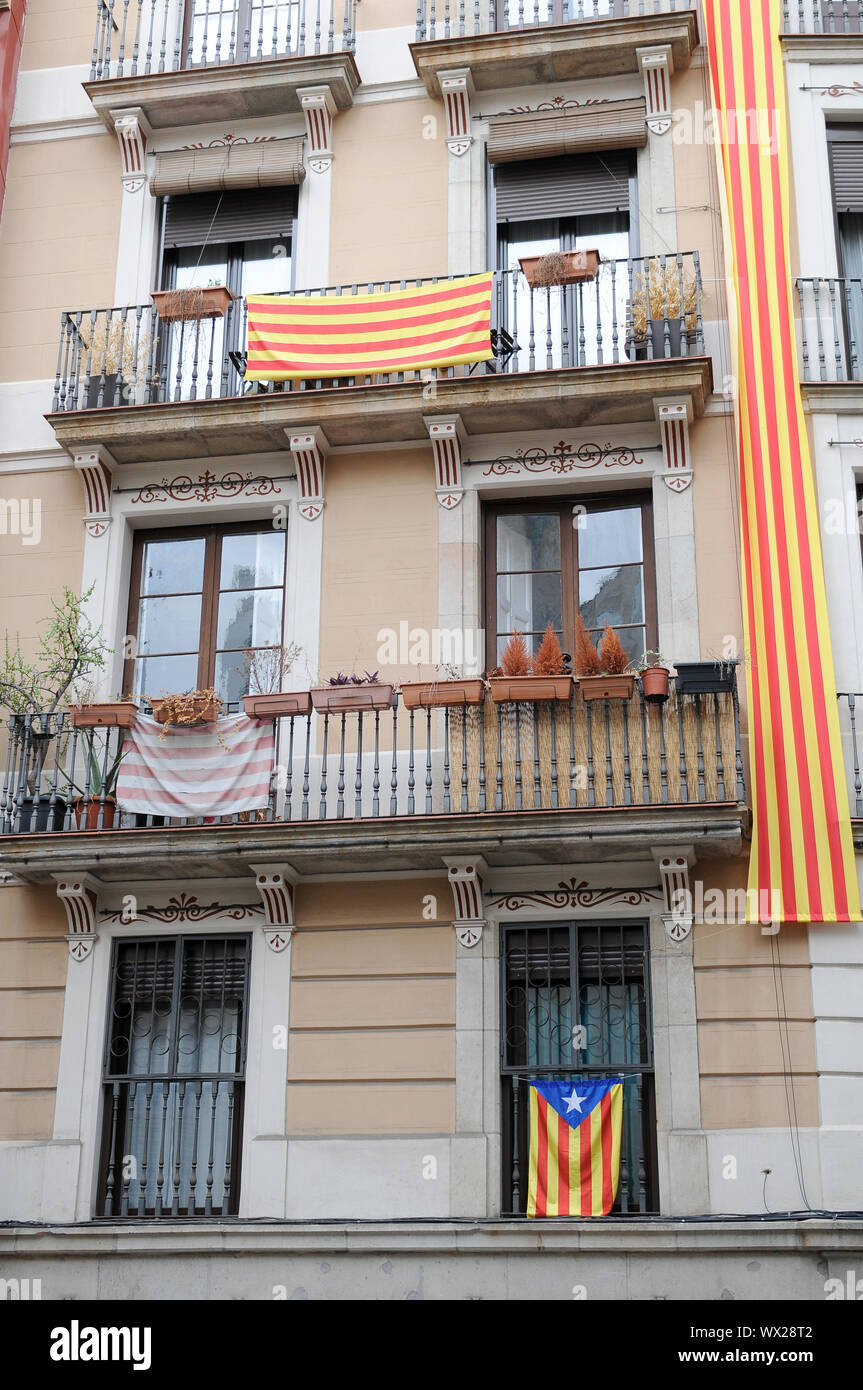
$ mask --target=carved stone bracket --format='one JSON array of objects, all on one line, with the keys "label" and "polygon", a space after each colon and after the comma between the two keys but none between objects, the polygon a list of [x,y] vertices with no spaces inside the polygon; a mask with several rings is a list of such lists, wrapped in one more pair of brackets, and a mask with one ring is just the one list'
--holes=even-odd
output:
[{"label": "carved stone bracket", "polygon": [[294,888],[299,879],[299,875],[290,865],[251,865],[257,888],[262,900],[266,921],[263,929],[268,946],[276,953],[284,951],[290,942],[294,927]]},{"label": "carved stone bracket", "polygon": [[666,911],[662,914],[666,932],[671,940],[679,942],[687,938],[692,930],[693,921],[692,900],[689,875],[689,869],[695,862],[694,849],[690,846],[654,847],[652,853],[659,869]]},{"label": "carved stone bracket", "polygon": [[295,460],[300,494],[299,512],[306,519],[312,521],[320,518],[324,505],[325,461],[330,448],[323,430],[318,426],[314,426],[300,433],[289,433],[289,445]]},{"label": "carved stone bracket", "polygon": [[331,167],[333,156],[332,147],[332,124],[337,108],[328,86],[297,90],[304,116],[310,147],[309,166],[315,173],[322,173]]},{"label": "carved stone bracket", "polygon": [[65,909],[69,928],[66,938],[71,958],[82,962],[91,954],[96,938],[96,922],[99,882],[88,874],[67,875],[63,874],[52,874],[57,884],[57,894]]},{"label": "carved stone bracket", "polygon": [[637,50],[641,70],[644,78],[647,106],[647,126],[655,135],[665,135],[672,125],[671,108],[671,94],[670,77],[673,71],[673,55],[671,46],[666,45],[653,48]]},{"label": "carved stone bracket", "polygon": [[109,451],[100,445],[93,445],[71,455],[74,466],[81,476],[85,498],[84,522],[87,532],[97,539],[105,534],[111,522],[111,494],[112,472],[115,462]]},{"label": "carved stone bracket", "polygon": [[680,493],[691,487],[693,473],[689,434],[689,423],[692,417],[692,406],[689,398],[676,398],[657,401],[655,405],[657,418],[659,423],[664,454],[665,470],[664,481],[670,490]]},{"label": "carved stone bracket", "polygon": [[465,947],[474,947],[481,939],[484,925],[483,906],[483,878],[487,867],[481,856],[468,859],[444,858],[453,895],[455,914],[453,924],[459,944]]},{"label": "carved stone bracket", "polygon": [[462,466],[462,441],[466,437],[459,415],[450,416],[424,417],[424,422],[429,433],[434,452],[436,494],[440,507],[452,511],[463,499]]},{"label": "carved stone bracket", "polygon": [[130,193],[139,192],[146,182],[144,168],[147,144],[151,129],[141,108],[134,107],[122,110],[111,111],[110,116],[119,142],[122,162],[122,181],[125,190]]},{"label": "carved stone bracket", "polygon": [[470,69],[466,68],[439,72],[439,83],[444,102],[447,125],[447,145],[451,154],[458,156],[465,154],[472,143],[470,101],[475,89]]}]

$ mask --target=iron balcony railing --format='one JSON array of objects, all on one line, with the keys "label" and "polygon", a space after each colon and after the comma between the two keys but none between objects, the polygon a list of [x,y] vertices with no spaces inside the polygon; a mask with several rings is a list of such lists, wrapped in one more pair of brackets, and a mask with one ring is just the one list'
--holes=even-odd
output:
[{"label": "iron balcony railing", "polygon": [[[520,373],[704,354],[703,295],[699,253],[682,251],[673,255],[602,261],[594,281],[532,290],[520,269],[494,272],[492,311],[492,346],[496,356],[486,363],[420,371],[271,383],[246,383],[243,379],[247,333],[247,301],[236,299],[222,318],[164,324],[152,304],[65,312],[62,317],[53,411],[232,397],[261,392],[319,389],[483,373]],[[439,283],[452,276],[352,284],[297,292],[310,297],[337,297]]]},{"label": "iron balcony railing", "polygon": [[418,0],[416,41],[441,39],[516,29],[681,12],[698,8],[698,0]]},{"label": "iron balcony railing", "polygon": [[355,46],[356,0],[229,0],[215,7],[209,0],[186,0],[185,6],[177,0],[98,0],[97,21],[90,74],[90,81],[154,74],[196,67],[206,67],[349,50]]},{"label": "iron balcony railing", "polygon": [[852,278],[814,278],[797,278],[796,284],[799,312],[803,381],[863,381],[863,363],[860,358],[863,345],[863,280]]},{"label": "iron balcony railing", "polygon": [[12,716],[5,774],[0,795],[0,833],[57,832],[270,821],[295,822],[471,814],[544,809],[637,807],[738,802],[745,800],[737,691],[677,696],[673,683],[667,703],[645,701],[637,684],[632,699],[584,702],[576,686],[569,702],[523,702],[468,708],[407,710],[397,692],[390,708],[377,711],[283,717],[276,722],[271,789],[267,808],[224,816],[166,818],[127,813],[102,792],[106,775],[116,759],[120,730],[100,728],[92,731],[92,744],[101,775],[91,781],[90,733],[69,727],[67,714]]},{"label": "iron balcony railing", "polygon": [[840,730],[843,749],[847,784],[852,817],[856,819],[863,819],[863,750],[859,741],[863,735],[863,692],[838,692]]},{"label": "iron balcony railing", "polygon": [[863,0],[783,0],[784,16],[784,31],[788,34],[853,34],[863,32]]}]

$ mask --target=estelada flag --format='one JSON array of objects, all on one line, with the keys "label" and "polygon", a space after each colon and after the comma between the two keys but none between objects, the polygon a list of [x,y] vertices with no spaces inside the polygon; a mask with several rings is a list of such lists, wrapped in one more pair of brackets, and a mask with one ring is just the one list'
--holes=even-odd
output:
[{"label": "estelada flag", "polygon": [[598,1216],[610,1214],[616,1197],[619,1177],[623,1100],[622,1077],[574,1082],[535,1080],[528,1083],[529,1115],[529,1168],[527,1217],[578,1216]]},{"label": "estelada flag", "polygon": [[482,362],[494,357],[490,336],[492,272],[394,291],[348,296],[248,296],[248,346],[245,380],[324,379],[361,376]]}]

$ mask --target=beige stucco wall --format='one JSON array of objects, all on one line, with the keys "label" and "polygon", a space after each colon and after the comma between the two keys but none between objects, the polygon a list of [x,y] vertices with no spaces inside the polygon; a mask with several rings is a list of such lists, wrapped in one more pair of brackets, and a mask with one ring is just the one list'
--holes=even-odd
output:
[{"label": "beige stucco wall", "polygon": [[[387,28],[406,27],[415,31],[417,10],[416,0],[362,0],[357,6],[357,31],[363,31]],[[437,13],[443,14],[442,4]],[[422,1],[427,7],[427,0]]]},{"label": "beige stucco wall", "polygon": [[[742,618],[737,457],[733,415],[702,418],[692,423],[690,433],[693,467],[693,502],[701,656],[707,660],[734,653],[727,645],[729,637],[734,640],[738,657],[744,652]],[[740,676],[741,696],[745,698],[742,667]]]},{"label": "beige stucco wall", "polygon": [[30,70],[84,64],[89,68],[92,56],[97,20],[97,0],[27,0],[21,68]]},{"label": "beige stucco wall", "polygon": [[[778,942],[754,925],[705,924],[694,927],[694,953],[702,1122],[705,1129],[777,1127],[788,1126],[788,1089],[792,1080],[784,1074],[783,1049],[787,1033],[797,1123],[802,1127],[819,1123],[818,1087],[810,964],[806,926],[782,924]],[[697,866],[705,890],[745,887],[745,861],[720,861]],[[781,1013],[777,1007],[778,989]]]},{"label": "beige stucco wall", "polygon": [[0,888],[0,1140],[51,1138],[68,953],[64,935],[68,928],[64,910],[51,888]]},{"label": "beige stucco wall", "polygon": [[[703,313],[705,321],[724,317],[725,292],[722,229],[720,209],[719,176],[716,147],[694,139],[690,141],[673,141],[677,215],[677,244],[681,251],[698,250],[704,286]],[[675,74],[672,81],[672,110],[677,111],[689,110],[693,118],[693,131],[696,135],[701,128],[698,122],[699,102],[706,113],[713,107],[708,68],[698,65]]]},{"label": "beige stucco wall", "polygon": [[445,903],[449,888],[445,878],[429,877],[389,883],[357,881],[326,884],[302,884],[296,895],[296,930],[293,936],[287,1133],[292,1135],[333,1134],[389,1135],[452,1132],[454,1122],[455,1032],[455,939],[451,925],[423,919],[423,903],[430,894]]},{"label": "beige stucco wall", "polygon": [[[334,126],[335,155],[332,177],[330,283],[338,284],[443,275],[447,274],[447,220],[448,156],[442,105],[426,99],[355,106],[340,115]],[[424,138],[424,119],[433,116],[437,138]]]},{"label": "beige stucco wall", "polygon": [[84,538],[82,489],[79,477],[71,467],[67,470],[3,475],[0,481],[0,498],[5,499],[29,499],[31,507],[37,499],[40,505],[41,537],[39,544],[25,545],[19,535],[0,533],[0,642],[7,631],[13,645],[19,633],[25,650],[35,651],[43,620],[50,615],[50,598],[60,599],[64,584],[79,593],[81,586],[81,570]]},{"label": "beige stucco wall", "polygon": [[[10,151],[7,189],[0,229],[0,381],[55,379],[62,311],[113,305],[122,189],[117,141],[106,135],[13,145]],[[46,412],[51,406],[50,395],[45,402]]]}]

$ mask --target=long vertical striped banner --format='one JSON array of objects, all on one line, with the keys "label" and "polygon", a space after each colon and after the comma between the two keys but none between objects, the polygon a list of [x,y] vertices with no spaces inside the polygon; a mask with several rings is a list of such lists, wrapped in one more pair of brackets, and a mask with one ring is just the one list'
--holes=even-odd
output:
[{"label": "long vertical striped banner", "polygon": [[790,922],[859,921],[861,915],[840,736],[814,482],[798,381],[789,257],[789,177],[784,76],[779,37],[783,21],[781,0],[705,0],[708,47],[727,198],[728,227],[738,319],[737,352],[742,549],[753,829],[747,920],[763,919],[762,903],[781,902],[781,919]]}]

